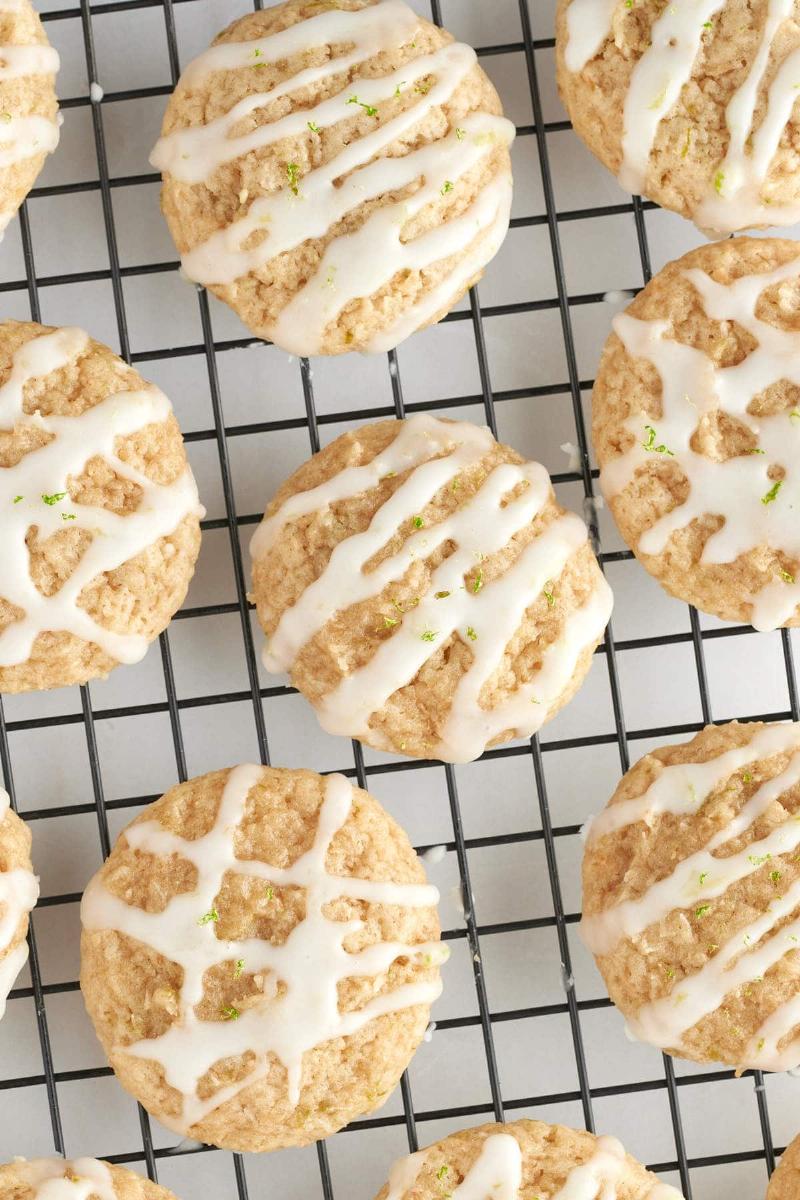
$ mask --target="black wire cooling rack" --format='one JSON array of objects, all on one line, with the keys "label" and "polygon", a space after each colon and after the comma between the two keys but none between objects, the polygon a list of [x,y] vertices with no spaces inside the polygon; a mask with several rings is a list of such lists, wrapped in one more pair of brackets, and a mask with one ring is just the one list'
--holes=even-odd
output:
[{"label": "black wire cooling rack", "polygon": [[[113,21],[115,14],[154,10],[163,26],[171,77],[156,87],[107,92],[103,104],[84,96],[62,99],[62,108],[90,107],[98,177],[83,182],[35,188],[32,199],[84,192],[99,193],[109,268],[60,276],[37,275],[29,205],[23,205],[19,218],[26,277],[0,283],[0,293],[26,293],[32,320],[41,320],[40,288],[101,280],[111,283],[119,347],[127,360],[143,365],[171,357],[205,360],[214,426],[187,434],[187,443],[206,441],[216,448],[225,516],[204,521],[204,530],[228,531],[236,601],[183,608],[175,620],[238,614],[247,665],[247,689],[183,698],[176,687],[169,631],[160,637],[165,699],[145,704],[122,704],[94,711],[89,687],[80,690],[80,712],[8,719],[0,698],[0,763],[13,804],[37,831],[38,822],[65,815],[95,814],[103,855],[110,849],[109,813],[138,806],[155,797],[107,798],[95,723],[154,713],[168,715],[178,778],[188,778],[182,716],[190,708],[237,703],[248,707],[262,761],[270,762],[270,731],[263,701],[289,695],[292,689],[259,684],[240,535],[261,514],[237,512],[230,448],[234,438],[307,429],[309,452],[319,449],[320,426],[458,405],[497,432],[496,408],[506,402],[563,396],[571,401],[579,468],[553,475],[555,483],[581,485],[588,500],[594,497],[597,473],[591,465],[581,396],[592,384],[579,376],[573,320],[577,306],[600,302],[602,294],[570,295],[561,247],[566,223],[623,214],[633,217],[643,284],[652,274],[644,204],[639,200],[559,212],[556,202],[548,136],[569,129],[568,121],[545,121],[540,52],[552,52],[553,38],[532,35],[549,31],[542,17],[550,0],[519,0],[520,40],[478,48],[483,60],[512,55],[525,62],[534,123],[518,127],[519,144],[538,157],[546,212],[512,219],[512,228],[541,226],[547,236],[557,290],[552,298],[483,307],[476,288],[467,306],[446,319],[472,323],[481,389],[476,394],[405,404],[397,354],[388,354],[392,404],[372,408],[318,412],[310,363],[299,361],[304,409],[291,416],[239,425],[226,424],[219,368],[220,355],[258,343],[248,337],[215,341],[209,298],[197,290],[201,343],[133,353],[122,280],[139,275],[178,271],[178,261],[122,266],[112,196],[119,190],[157,182],[154,174],[111,175],[103,105],[169,94],[180,73],[176,13],[200,0],[81,0],[80,5],[42,13],[52,35],[58,21],[79,23],[88,79],[98,79],[95,34],[99,23]],[[593,1130],[598,1099],[656,1092],[667,1095],[675,1153],[651,1167],[679,1182],[687,1199],[708,1188],[697,1185],[706,1169],[762,1161],[764,1187],[778,1155],[771,1133],[767,1092],[759,1075],[753,1077],[762,1145],[738,1148],[721,1155],[688,1155],[680,1095],[693,1085],[734,1079],[728,1071],[683,1074],[668,1057],[653,1078],[592,1086],[581,1021],[589,1011],[611,1007],[607,999],[581,999],[573,978],[569,931],[580,916],[564,906],[557,848],[560,839],[576,839],[578,825],[553,825],[543,762],[550,752],[616,745],[621,772],[631,764],[631,742],[685,737],[721,715],[712,711],[704,649],[709,640],[751,634],[749,627],[704,628],[692,609],[688,631],[615,641],[612,623],[598,652],[608,676],[614,727],[593,735],[542,739],[489,751],[485,759],[531,758],[531,826],[538,803],[539,828],[472,839],[465,831],[456,772],[451,766],[400,761],[366,765],[360,746],[352,743],[353,763],[341,769],[365,788],[377,776],[428,769],[441,772],[453,829],[445,848],[456,859],[465,909],[463,927],[444,931],[451,943],[467,940],[478,1013],[439,1021],[438,1030],[480,1027],[489,1081],[489,1101],[421,1111],[415,1106],[408,1074],[401,1080],[402,1111],[354,1123],[356,1131],[403,1124],[410,1150],[431,1141],[430,1122],[453,1122],[453,1128],[574,1103],[588,1128]],[[94,796],[87,804],[33,808],[18,803],[11,743],[16,732],[83,724]],[[477,847],[539,842],[544,851],[553,915],[480,925],[471,899],[470,852]],[[691,644],[703,721],[639,728],[624,709],[619,660],[628,651]],[[565,997],[559,1002],[493,1012],[489,1003],[482,945],[497,934],[536,929],[554,930],[563,967]],[[558,315],[568,376],[561,384],[493,390],[483,318],[550,310]],[[527,1021],[556,1015],[567,1018],[571,1035],[562,1052],[573,1055],[579,1088],[545,1095],[504,1096],[495,1044],[496,1031],[503,1022]],[[55,1152],[103,1154],[103,1146],[66,1145],[60,1086],[111,1075],[107,1067],[57,1071],[51,1044],[48,998],[78,990],[78,981],[43,984],[34,915],[30,937],[31,987],[17,987],[11,1000],[34,999],[42,1072],[0,1080],[0,1108],[17,1104],[20,1089],[45,1089]],[[141,1144],[124,1153],[105,1155],[115,1162],[141,1164],[153,1180],[165,1158],[207,1152],[196,1145],[156,1146],[147,1114],[139,1108]],[[784,630],[781,641],[789,710],[756,714],[761,720],[798,719],[800,712],[790,637]],[[317,1146],[321,1195],[330,1200],[351,1190],[335,1184],[325,1143]],[[238,1200],[247,1200],[249,1159],[232,1155]],[[79,902],[79,893],[45,895],[38,910]],[[600,553],[603,565],[632,558],[627,550]],[[236,14],[218,0],[220,29]],[[432,19],[442,23],[440,0],[429,0]],[[589,505],[594,537],[598,538],[594,508]],[[3,1147],[3,1158],[15,1153],[14,1147]]]}]

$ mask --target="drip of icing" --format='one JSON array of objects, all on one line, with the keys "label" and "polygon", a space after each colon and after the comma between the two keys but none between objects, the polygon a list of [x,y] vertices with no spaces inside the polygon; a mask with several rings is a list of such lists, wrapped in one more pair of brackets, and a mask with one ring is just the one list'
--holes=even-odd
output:
[{"label": "drip of icing", "polygon": [[726,0],[672,0],[653,24],[650,45],[638,61],[631,76],[624,108],[623,156],[618,180],[624,189],[637,194],[644,189],[650,155],[661,120],[670,112],[689,78],[701,44],[705,24],[724,6]]},{"label": "drip of icing", "polygon": [[[0,553],[0,593],[26,614],[0,632],[0,667],[26,662],[39,633],[65,631],[97,645],[110,656],[125,664],[141,660],[149,644],[142,635],[116,633],[101,626],[78,605],[83,588],[95,578],[124,564],[160,539],[173,533],[188,514],[202,515],[194,480],[188,467],[172,485],[157,485],[115,453],[116,440],[167,419],[171,412],[169,401],[157,388],[117,393],[79,416],[62,417],[23,412],[24,385],[72,363],[88,346],[88,335],[79,329],[69,328],[44,334],[24,344],[14,355],[11,374],[0,390],[0,427],[9,430],[25,426],[51,435],[52,441],[25,455],[15,466],[0,469],[0,510],[3,526]],[[36,524],[42,540],[67,526],[91,530],[94,538],[70,577],[56,593],[48,597],[38,591],[30,575],[26,534]],[[68,498],[68,479],[80,477],[88,461],[101,455],[117,475],[136,483],[143,492],[137,511],[124,517],[98,507],[77,504]],[[66,492],[62,501],[52,499]]]},{"label": "drip of icing", "polygon": [[[445,1189],[453,1200],[519,1200],[522,1176],[522,1154],[518,1141],[508,1133],[492,1134],[485,1139],[479,1156],[461,1183],[450,1192],[449,1185]],[[389,1177],[389,1190],[386,1200],[404,1200],[420,1175],[430,1151],[421,1151],[400,1160],[394,1164]]]},{"label": "drip of icing", "polygon": [[[247,796],[265,771],[261,766],[240,766],[229,774],[214,826],[205,836],[189,842],[152,821],[132,826],[124,834],[130,846],[150,854],[179,855],[195,864],[198,874],[196,890],[175,896],[163,912],[149,913],[118,900],[96,876],[83,897],[81,914],[85,930],[113,929],[146,945],[183,968],[179,1022],[158,1038],[142,1040],[114,1051],[154,1061],[162,1065],[167,1083],[182,1094],[181,1117],[161,1121],[184,1135],[213,1111],[268,1074],[270,1055],[275,1055],[287,1069],[289,1102],[296,1107],[300,1097],[304,1054],[325,1041],[352,1035],[375,1017],[415,1005],[430,1005],[441,993],[440,981],[408,984],[374,998],[359,1010],[340,1013],[337,986],[345,978],[381,975],[399,958],[425,956],[442,962],[441,943],[409,945],[382,942],[352,954],[343,949],[346,938],[361,927],[361,921],[338,922],[325,917],[323,907],[339,897],[418,908],[436,906],[439,892],[429,885],[406,885],[327,875],[325,864],[330,842],[347,821],[352,805],[352,786],[341,775],[329,775],[312,848],[287,869],[236,857],[233,836],[244,814]],[[291,885],[306,889],[306,915],[282,946],[256,938],[234,941],[217,938],[213,923],[198,924],[198,916],[211,910],[228,871],[257,878],[276,886]],[[249,1008],[233,1020],[201,1021],[194,1012],[202,997],[204,972],[215,965],[242,958],[248,973],[268,971],[276,980],[262,1007]],[[245,1077],[202,1100],[198,1094],[198,1083],[217,1061],[249,1053],[255,1053],[256,1063]]]},{"label": "drip of icing", "polygon": [[567,32],[568,38],[565,53],[565,65],[570,72],[575,73],[581,72],[591,59],[599,52],[612,30],[612,19],[618,0],[572,0],[566,15]]},{"label": "drip of icing", "polygon": [[48,45],[30,44],[32,45],[9,45],[0,47],[0,81],[38,74],[57,74],[60,65],[59,56],[55,49]]},{"label": "drip of icing", "polygon": [[[697,225],[718,236],[752,226],[793,224],[800,219],[800,205],[773,205],[762,192],[770,167],[793,112],[800,78],[800,51],[794,51],[782,61],[767,92],[765,113],[757,129],[754,125],[764,80],[778,33],[794,12],[794,0],[769,0],[761,41],[747,75],[729,101],[725,116],[730,142],[712,184],[693,215]],[[632,72],[624,109],[622,159],[618,182],[627,190],[637,194],[645,189],[650,156],[660,123],[671,111],[692,74],[705,31],[714,16],[723,8],[726,0],[672,0],[652,26],[651,41]],[[574,0],[567,12],[568,41],[565,56],[566,67],[573,73],[581,72],[612,34],[615,0]]]},{"label": "drip of icing", "polygon": [[[711,838],[705,847],[677,865],[671,874],[656,884],[637,901],[625,901],[602,913],[583,918],[580,929],[582,938],[595,955],[609,954],[623,937],[634,937],[675,910],[722,895],[731,884],[762,868],[768,858],[794,851],[800,843],[800,822],[793,816],[762,839],[734,855],[718,858],[712,853],[744,834],[786,790],[800,782],[800,732],[796,725],[765,727],[749,743],[702,763],[666,765],[641,797],[608,806],[592,823],[588,844],[639,821],[650,822],[659,814],[698,812],[710,795],[733,774],[760,760],[782,752],[792,754],[784,772],[760,786],[735,817]],[[796,883],[781,897],[775,897],[766,912],[722,946],[698,972],[676,984],[669,994],[644,1006],[627,1022],[633,1036],[665,1049],[681,1049],[682,1037],[704,1017],[717,1010],[728,993],[758,977],[800,945],[800,917],[770,937],[770,932],[800,904],[800,884]],[[786,1070],[800,1064],[800,1035],[786,1045],[780,1044],[800,1023],[800,998],[795,998],[774,1010],[753,1037],[745,1053],[743,1065],[768,1070]]]},{"label": "drip of icing", "polygon": [[[37,155],[52,153],[59,144],[59,124],[54,120],[37,114],[19,115],[4,111],[0,125],[0,169],[4,169]],[[42,75],[56,75],[60,66],[59,54],[47,44],[7,44],[0,47],[0,87],[4,81]],[[22,11],[19,0],[1,0],[0,12],[15,13]],[[8,225],[16,209],[0,210],[0,233]]]},{"label": "drip of icing", "polygon": [[[295,187],[255,199],[246,214],[183,256],[183,269],[190,279],[208,286],[230,284],[311,238],[319,238],[361,203],[420,183],[413,194],[376,210],[355,233],[331,241],[313,275],[281,313],[270,336],[295,355],[318,353],[326,328],[351,301],[381,289],[400,271],[422,270],[457,254],[460,259],[442,281],[372,341],[372,352],[390,349],[416,328],[438,316],[467,287],[495,253],[508,229],[512,186],[506,177],[494,179],[465,211],[436,229],[404,243],[402,227],[490,154],[494,145],[511,143],[515,131],[511,122],[487,113],[472,113],[447,137],[398,157],[382,157],[391,145],[409,134],[435,106],[446,104],[477,61],[473,49],[455,42],[411,61],[384,77],[351,79],[346,88],[310,109],[302,109],[236,137],[230,132],[254,111],[303,86],[317,85],[387,49],[409,42],[419,22],[401,0],[387,0],[358,12],[334,11],[300,22],[266,39],[214,47],[190,66],[183,83],[193,87],[214,70],[243,68],[257,62],[274,62],[324,44],[352,45],[351,51],[277,85],[272,91],[246,96],[227,113],[205,125],[175,131],[159,140],[150,159],[157,169],[187,183],[205,182],[221,164],[289,137],[305,136],[309,125],[323,131],[351,114],[347,101],[355,94],[363,104],[377,106],[429,76],[435,79],[410,108],[351,143],[334,160],[306,174]],[[268,233],[253,245],[253,234]]]},{"label": "drip of icing", "polygon": [[[487,453],[494,442],[488,430],[420,414],[406,421],[396,439],[368,465],[343,471],[317,487],[291,497],[276,514],[265,518],[250,547],[255,560],[268,553],[281,531],[292,520],[368,490],[388,474],[412,472],[375,515],[367,529],[338,543],[321,575],[282,616],[263,657],[270,671],[289,671],[301,648],[339,611],[378,595],[386,586],[403,578],[413,563],[450,541],[457,547],[433,572],[427,592],[364,666],[344,678],[318,705],[320,723],[328,732],[376,738],[368,722],[394,692],[408,684],[436,650],[452,633],[471,631],[472,662],[457,687],[437,753],[448,761],[468,762],[494,738],[510,728],[527,737],[541,727],[574,672],[581,655],[599,639],[611,612],[611,592],[601,578],[583,607],[570,616],[558,641],[546,649],[535,680],[518,688],[507,701],[490,710],[479,707],[480,692],[501,663],[506,648],[528,608],[586,540],[585,524],[572,514],[560,516],[528,544],[506,573],[475,592],[464,587],[464,578],[483,557],[499,551],[534,520],[552,492],[547,472],[537,463],[496,466],[473,497],[440,522],[407,538],[399,550],[368,572],[364,568],[400,526],[422,511],[439,490]],[[528,485],[518,497],[503,506],[504,498],[523,482]],[[450,450],[443,457],[431,458],[438,451]]]},{"label": "drip of icing", "polygon": [[[646,428],[651,421],[657,426],[658,441],[666,447],[690,484],[688,495],[640,536],[639,548],[647,556],[663,552],[671,534],[707,513],[724,517],[724,525],[706,540],[700,562],[726,564],[759,546],[768,546],[800,560],[800,527],[794,515],[800,506],[800,474],[795,467],[800,450],[800,418],[787,412],[757,417],[747,411],[751,401],[773,384],[783,380],[800,385],[800,333],[776,328],[758,319],[754,310],[763,290],[798,278],[800,265],[796,259],[768,273],[747,275],[727,285],[717,283],[696,268],[684,273],[698,291],[710,319],[739,323],[759,344],[742,362],[730,367],[717,367],[703,352],[671,339],[668,321],[643,321],[624,313],[616,316],[612,325],[630,355],[653,364],[662,382],[662,415],[656,420],[643,413],[629,415],[623,427],[635,438],[629,450],[603,466],[600,486],[610,500],[629,484],[638,469],[655,458],[645,445]],[[728,413],[751,430],[760,453],[743,454],[717,463],[694,451],[690,443],[702,415],[719,411]],[[751,597],[753,626],[760,630],[772,630],[787,622],[800,602],[800,580],[777,578]],[[787,474],[777,487],[767,471],[772,467],[782,466]]]},{"label": "drip of icing", "polygon": [[101,1200],[117,1200],[110,1169],[104,1162],[90,1158],[81,1158],[70,1161],[58,1158],[31,1160],[25,1163],[25,1181],[33,1191],[35,1200],[87,1200],[94,1195]]},{"label": "drip of icing", "polygon": [[[0,873],[0,1019],[4,1015],[9,992],[28,958],[28,945],[24,940],[12,950],[8,949],[16,934],[20,922],[35,906],[39,893],[38,879],[27,869],[15,869]],[[10,805],[8,794],[0,788],[0,826]]]},{"label": "drip of icing", "polygon": [[[522,1153],[518,1142],[511,1134],[499,1133],[487,1136],[478,1158],[461,1183],[449,1193],[453,1200],[522,1200]],[[561,1188],[551,1196],[551,1200],[615,1200],[618,1194],[617,1183],[624,1183],[628,1170],[625,1150],[616,1138],[600,1137],[595,1140],[594,1152],[586,1162],[570,1171]],[[430,1151],[421,1151],[397,1162],[390,1173],[387,1200],[404,1200],[420,1176]],[[642,1200],[683,1200],[678,1192],[667,1185],[656,1183]]]}]

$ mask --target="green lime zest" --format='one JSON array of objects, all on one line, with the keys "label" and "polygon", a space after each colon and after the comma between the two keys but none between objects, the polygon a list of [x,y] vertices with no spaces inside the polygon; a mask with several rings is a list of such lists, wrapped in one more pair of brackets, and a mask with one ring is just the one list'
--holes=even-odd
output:
[{"label": "green lime zest", "polygon": [[783,479],[776,481],[766,494],[761,499],[762,504],[767,505],[773,502],[777,497],[780,490],[783,485]]},{"label": "green lime zest", "polygon": [[219,921],[219,914],[215,907],[198,919],[198,925],[203,926],[213,922],[215,923]]}]

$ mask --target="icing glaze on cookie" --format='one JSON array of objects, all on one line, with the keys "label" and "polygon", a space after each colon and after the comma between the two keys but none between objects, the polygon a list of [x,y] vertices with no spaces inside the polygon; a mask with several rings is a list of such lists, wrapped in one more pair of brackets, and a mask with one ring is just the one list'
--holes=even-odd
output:
[{"label": "icing glaze on cookie", "polygon": [[[0,873],[0,1019],[4,1015],[8,996],[28,957],[28,946],[25,940],[13,949],[8,949],[16,935],[20,922],[35,906],[39,893],[38,881],[31,871],[19,868]],[[0,788],[0,827],[10,806],[8,794]]]},{"label": "icing glaze on cookie", "polygon": [[[509,1133],[495,1133],[485,1139],[479,1156],[462,1181],[451,1192],[446,1173],[443,1177],[446,1190],[453,1200],[524,1200],[522,1193],[522,1154],[518,1141]],[[624,1149],[617,1139],[610,1137],[598,1137],[592,1156],[585,1162],[570,1171],[562,1187],[556,1192],[547,1194],[538,1189],[539,1200],[616,1200],[618,1183],[626,1184],[628,1166]],[[421,1151],[397,1162],[390,1174],[387,1200],[403,1200],[418,1179],[431,1151]],[[656,1183],[640,1200],[681,1200],[679,1193],[667,1185]],[[444,1148],[440,1145],[436,1150],[438,1160]]]},{"label": "icing glaze on cookie", "polygon": [[[586,543],[586,527],[575,514],[561,514],[531,541],[503,575],[475,588],[465,586],[465,578],[481,560],[501,550],[536,518],[553,494],[548,474],[539,463],[495,466],[475,495],[434,526],[418,528],[395,553],[367,572],[364,568],[403,524],[413,521],[438,492],[490,451],[495,442],[488,429],[418,414],[404,422],[396,439],[367,465],[346,469],[315,488],[295,494],[261,524],[250,547],[255,560],[267,554],[286,526],[303,515],[327,510],[336,500],[355,498],[388,475],[410,473],[362,532],[339,541],[322,573],[284,613],[264,652],[264,663],[270,671],[290,671],[299,651],[336,613],[379,594],[387,586],[402,579],[415,560],[451,541],[455,548],[432,573],[428,589],[409,612],[397,612],[391,632],[368,663],[343,678],[317,705],[320,722],[329,733],[376,739],[368,721],[396,691],[409,683],[444,641],[454,633],[467,640],[474,657],[457,688],[436,755],[448,761],[468,762],[504,731],[514,728],[517,736],[530,736],[544,723],[573,674],[582,654],[599,640],[611,612],[611,592],[601,575],[585,604],[568,618],[559,639],[546,649],[534,680],[517,688],[505,702],[490,710],[479,706],[481,691],[502,664],[503,656],[526,611],[561,574],[570,558]],[[525,490],[505,504],[509,494],[522,484]]]},{"label": "icing glaze on cookie", "polygon": [[67,1160],[59,1158],[28,1160],[24,1165],[25,1182],[33,1191],[35,1200],[87,1200],[94,1195],[101,1200],[117,1200],[110,1170],[104,1162],[90,1158]]},{"label": "icing glaze on cookie", "polygon": [[214,72],[273,63],[327,44],[352,47],[318,67],[309,68],[267,92],[246,96],[225,114],[199,126],[180,129],[160,139],[151,156],[153,166],[183,183],[202,183],[222,164],[282,140],[326,129],[352,115],[353,97],[368,113],[396,95],[414,91],[415,104],[365,135],[354,138],[335,159],[302,175],[295,174],[281,191],[254,199],[243,216],[182,256],[187,277],[207,286],[229,284],[312,238],[319,238],[348,213],[366,201],[419,184],[414,192],[373,212],[358,230],[329,243],[316,269],[266,333],[293,354],[318,354],[326,328],[352,300],[375,293],[403,270],[423,270],[455,254],[462,256],[443,281],[372,340],[370,351],[387,350],[446,308],[495,254],[508,229],[512,185],[508,176],[496,177],[463,212],[427,233],[403,242],[403,229],[419,212],[448,191],[499,144],[510,145],[515,133],[512,122],[485,112],[471,113],[443,139],[399,156],[383,157],[392,145],[408,136],[435,106],[445,105],[478,61],[472,48],[456,42],[405,63],[396,71],[380,78],[355,77],[339,92],[309,109],[303,108],[234,137],[231,132],[254,111],[301,87],[319,85],[376,55],[412,42],[419,20],[403,0],[386,0],[358,11],[330,10],[262,39],[217,45],[196,59],[182,76],[181,87],[196,88]]},{"label": "icing glaze on cookie", "polygon": [[[735,366],[719,367],[702,351],[672,340],[670,322],[658,319],[643,321],[624,312],[613,319],[613,327],[631,357],[647,360],[657,371],[662,383],[662,414],[657,420],[643,412],[629,416],[622,427],[635,438],[629,450],[604,464],[599,481],[607,500],[619,495],[644,465],[664,459],[677,465],[690,484],[688,495],[640,535],[638,549],[649,556],[663,553],[671,535],[706,514],[724,517],[724,523],[705,543],[700,563],[725,564],[763,545],[800,562],[800,472],[796,466],[800,455],[800,414],[796,409],[769,416],[754,416],[747,410],[752,401],[772,385],[784,380],[800,385],[800,332],[776,328],[754,315],[762,291],[798,278],[800,263],[796,258],[771,272],[744,276],[729,284],[718,284],[698,268],[684,272],[699,294],[709,319],[739,323],[759,345]],[[753,433],[753,451],[717,462],[692,449],[691,440],[704,414],[727,413]],[[800,574],[776,569],[775,580],[750,597],[753,626],[760,630],[773,630],[792,618],[800,601]]]},{"label": "icing glaze on cookie", "polygon": [[[293,865],[283,868],[235,856],[234,834],[243,817],[248,794],[264,773],[263,767],[247,765],[232,770],[226,782],[215,823],[207,834],[190,842],[153,821],[132,825],[124,835],[131,848],[161,856],[177,854],[197,867],[196,889],[173,897],[162,912],[146,912],[115,897],[96,876],[84,895],[80,914],[86,930],[114,930],[140,942],[184,968],[179,1000],[179,1020],[162,1036],[118,1047],[116,1052],[154,1061],[163,1067],[166,1081],[183,1096],[180,1118],[158,1117],[169,1127],[184,1134],[213,1111],[268,1074],[270,1054],[286,1067],[289,1102],[296,1107],[301,1094],[304,1054],[325,1041],[354,1034],[375,1017],[417,1005],[429,1005],[441,994],[440,980],[406,984],[379,995],[358,1010],[340,1013],[337,987],[349,977],[382,975],[402,956],[442,962],[446,955],[440,943],[409,945],[380,941],[354,954],[344,950],[345,939],[362,927],[361,921],[337,922],[324,915],[324,906],[340,897],[418,908],[436,906],[439,896],[435,887],[331,876],[325,871],[326,855],[334,836],[347,822],[352,806],[353,788],[342,775],[328,775],[314,843]],[[202,920],[203,914],[212,913],[227,871],[258,878],[273,886],[292,885],[306,889],[305,917],[281,946],[256,938],[234,942],[217,937],[214,920]],[[248,973],[268,972],[262,1003],[236,1014],[235,1019],[201,1020],[195,1010],[203,995],[205,972],[215,965],[242,960]],[[201,1099],[198,1084],[216,1062],[252,1052],[256,1061],[243,1078]]]},{"label": "icing glaze on cookie", "polygon": [[[43,632],[66,632],[93,643],[119,662],[132,663],[142,659],[149,642],[144,636],[114,632],[97,623],[79,604],[83,589],[101,575],[114,570],[175,530],[189,514],[203,515],[189,466],[172,485],[158,485],[117,455],[116,442],[169,417],[173,411],[165,395],[153,385],[139,391],[120,391],[78,416],[49,416],[24,411],[25,385],[73,363],[89,348],[90,338],[81,329],[65,328],[33,338],[15,352],[10,376],[0,388],[0,428],[20,432],[27,428],[50,435],[50,441],[23,456],[15,466],[0,468],[0,595],[24,614],[0,631],[0,667],[26,662],[37,638]],[[93,539],[67,581],[51,596],[42,595],[31,578],[26,537],[32,526],[38,527],[40,541],[68,527],[91,531]],[[99,455],[117,475],[136,484],[142,492],[137,511],[122,516],[100,507],[76,504],[69,496],[69,479],[79,479],[88,463]]]},{"label": "icing glaze on cookie", "polygon": [[[769,0],[760,45],[747,74],[727,105],[725,117],[729,138],[728,147],[707,194],[692,217],[700,227],[722,234],[758,225],[787,225],[800,221],[800,204],[788,206],[771,205],[765,185],[771,164],[794,109],[800,78],[800,49],[785,57],[768,87],[763,116],[759,107],[763,83],[782,26],[795,15],[795,0]],[[653,23],[649,45],[634,67],[624,106],[622,152],[619,182],[628,191],[639,194],[645,190],[648,165],[660,123],[672,111],[692,73],[705,37],[710,35],[714,17],[724,9],[726,0],[672,0]],[[582,70],[612,35],[613,16],[621,0],[573,0],[567,12],[568,40],[565,55],[566,67],[575,74]]]},{"label": "icing glaze on cookie", "polygon": [[[52,153],[58,145],[60,131],[57,121],[37,114],[22,115],[12,110],[3,111],[4,105],[0,97],[0,169],[10,167],[22,161],[39,155]],[[50,45],[34,43],[30,44],[5,44],[0,46],[0,89],[4,80],[18,80],[29,76],[48,75],[55,77],[60,67],[59,54]],[[4,0],[0,5],[0,13],[21,13],[24,7],[19,0]],[[7,210],[0,210],[0,231],[6,227],[16,211],[16,205]]]},{"label": "icing glaze on cookie", "polygon": [[[650,825],[662,814],[699,814],[705,802],[728,778],[775,754],[791,755],[781,774],[759,786],[736,815],[699,850],[676,864],[672,873],[655,883],[640,899],[623,901],[603,912],[583,917],[580,934],[592,953],[601,956],[611,953],[623,938],[635,938],[676,910],[695,909],[724,895],[731,885],[760,871],[770,871],[769,861],[784,854],[795,855],[800,844],[800,818],[792,813],[761,840],[751,841],[737,853],[726,853],[726,847],[747,833],[787,790],[800,784],[800,726],[794,724],[762,728],[749,742],[701,763],[685,763],[662,766],[656,779],[641,796],[610,805],[591,822],[587,837],[588,845],[639,822]],[[661,1048],[680,1051],[685,1034],[723,1003],[727,994],[765,975],[770,968],[800,948],[800,880],[773,899],[768,908],[710,956],[699,971],[677,981],[665,996],[642,1006],[627,1023],[634,1036]],[[800,1024],[800,996],[776,1008],[752,1037],[741,1066],[776,1071],[790,1070],[800,1065],[800,1034],[790,1037]],[[785,922],[796,911],[795,920]]]}]

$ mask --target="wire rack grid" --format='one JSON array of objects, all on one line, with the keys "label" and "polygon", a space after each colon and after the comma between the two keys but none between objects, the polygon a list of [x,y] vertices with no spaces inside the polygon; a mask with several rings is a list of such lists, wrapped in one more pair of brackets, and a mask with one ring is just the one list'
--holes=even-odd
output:
[{"label": "wire rack grid", "polygon": [[[797,1091],[791,1080],[700,1069],[628,1044],[593,966],[577,941],[581,820],[601,805],[635,752],[688,735],[714,719],[799,719],[792,639],[710,621],[656,592],[594,504],[597,474],[587,440],[585,402],[611,310],[650,278],[653,262],[682,249],[690,233],[650,205],[622,197],[593,167],[554,100],[552,0],[415,0],[417,10],[473,38],[484,66],[517,109],[517,200],[508,244],[480,287],[443,324],[377,362],[298,364],[250,337],[207,293],[179,283],[175,255],[137,255],[143,225],[152,235],[158,184],[140,151],[185,61],[249,4],[246,0],[82,0],[76,7],[45,0],[42,18],[66,65],[64,144],[10,229],[0,262],[5,314],[58,323],[85,311],[87,325],[172,392],[208,508],[198,586],[142,667],[121,670],[106,682],[49,696],[0,698],[0,762],[13,805],[31,825],[44,890],[30,932],[30,982],[15,988],[0,1037],[0,1153],[91,1154],[134,1166],[191,1200],[213,1188],[222,1197],[372,1196],[393,1157],[468,1124],[532,1115],[614,1133],[691,1200],[727,1194],[760,1198],[779,1151],[794,1131]],[[231,1155],[175,1140],[120,1091],[98,1051],[81,1008],[76,968],[80,888],[125,822],[177,779],[256,754],[261,761],[341,770],[387,802],[423,851],[442,844],[447,853],[430,874],[444,885],[445,936],[451,946],[443,1014],[386,1108],[316,1148],[263,1157]],[[242,543],[286,468],[356,421],[435,409],[481,421],[547,463],[564,503],[585,509],[602,563],[618,594],[618,607],[581,696],[536,739],[495,750],[467,769],[374,756],[320,734],[290,686],[261,676]],[[193,674],[192,661],[222,659],[222,670]],[[557,455],[561,436],[574,443],[569,470]],[[474,365],[471,387],[455,362],[466,354]],[[92,79],[106,85],[102,103],[85,94]],[[162,290],[136,290],[154,280]]]}]

